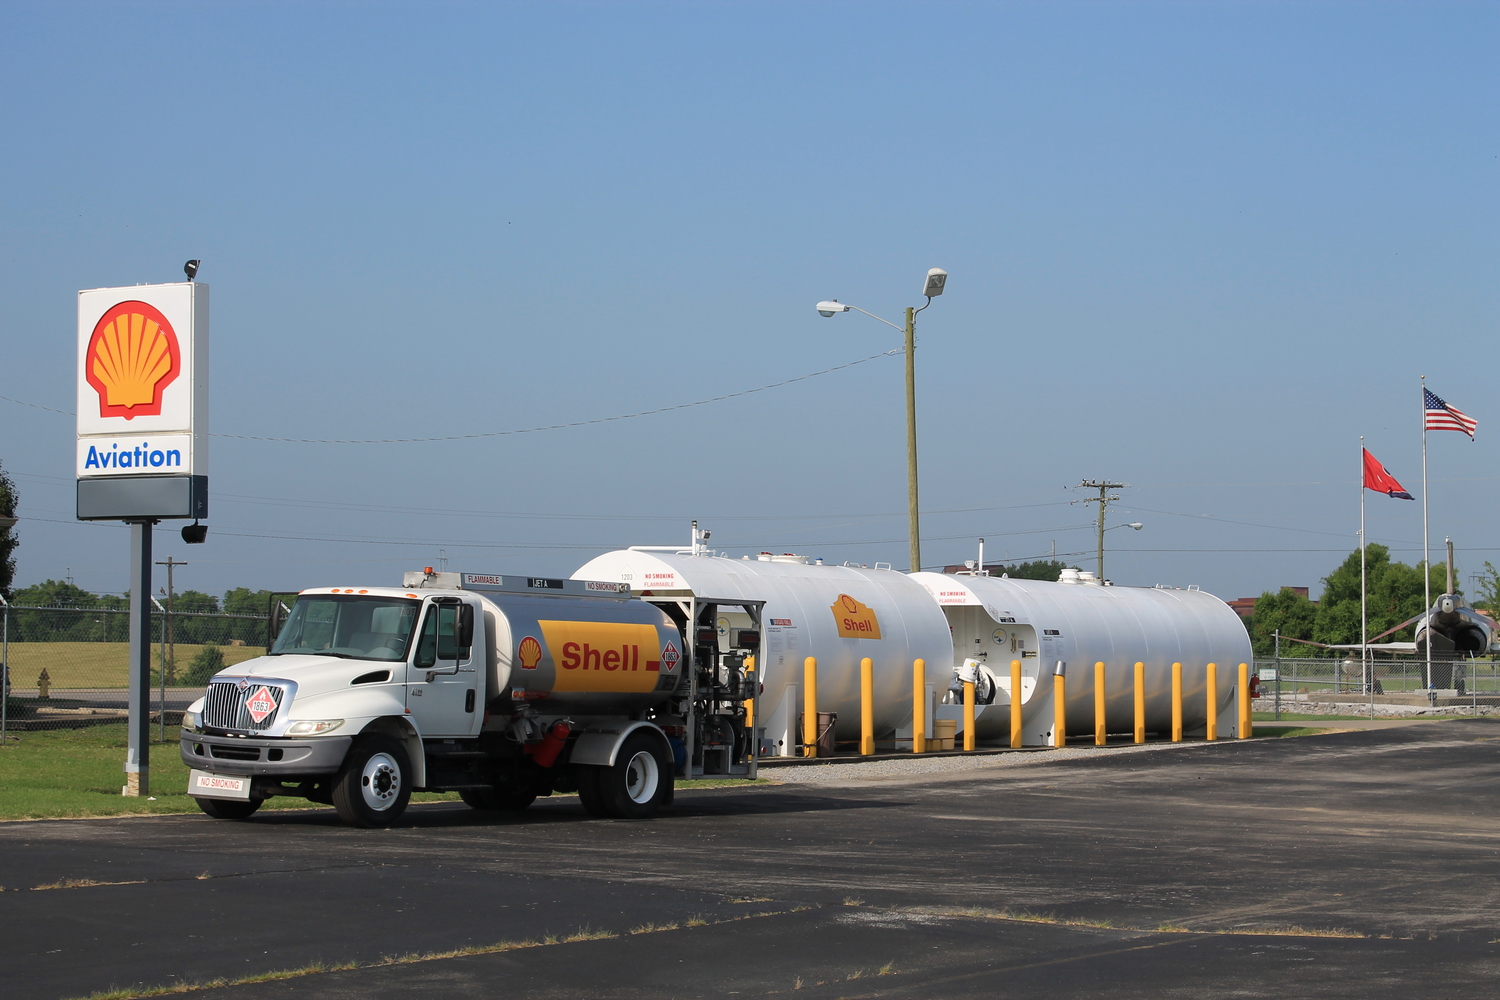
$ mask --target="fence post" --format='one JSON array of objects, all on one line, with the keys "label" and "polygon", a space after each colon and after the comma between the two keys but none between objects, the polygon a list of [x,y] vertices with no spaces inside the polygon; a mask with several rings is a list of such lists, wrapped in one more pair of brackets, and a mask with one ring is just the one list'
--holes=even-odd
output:
[{"label": "fence post", "polygon": [[1019,748],[1023,746],[1022,731],[1022,707],[1021,700],[1022,672],[1020,660],[1012,660],[1011,665],[1010,733],[1010,744],[1012,748]]},{"label": "fence post", "polygon": [[1182,666],[1180,662],[1173,662],[1172,667],[1172,722],[1171,741],[1180,743],[1183,739],[1183,711]]},{"label": "fence post", "polygon": [[804,667],[803,757],[817,757],[818,745],[817,680],[816,657],[805,657]]},{"label": "fence post", "polygon": [[1106,668],[1103,660],[1095,663],[1094,699],[1095,703],[1095,742],[1097,746],[1105,746],[1107,742],[1107,729],[1106,710],[1107,706],[1106,691]]},{"label": "fence post", "polygon": [[1207,741],[1217,740],[1217,669],[1215,663],[1208,663],[1206,669],[1206,718],[1205,737]]},{"label": "fence post", "polygon": [[1134,743],[1139,744],[1145,743],[1145,692],[1144,663],[1139,661],[1134,664]]},{"label": "fence post", "polygon": [[861,732],[860,755],[873,755],[875,751],[874,742],[873,673],[872,658],[866,657],[860,661],[861,697]]},{"label": "fence post", "polygon": [[8,700],[10,689],[8,642],[9,604],[1,594],[0,597],[0,629],[0,655],[0,744],[7,740],[8,710]]},{"label": "fence post", "polygon": [[914,753],[924,753],[926,749],[926,733],[925,729],[926,699],[925,662],[923,658],[914,659],[913,678],[913,716],[912,733]]}]

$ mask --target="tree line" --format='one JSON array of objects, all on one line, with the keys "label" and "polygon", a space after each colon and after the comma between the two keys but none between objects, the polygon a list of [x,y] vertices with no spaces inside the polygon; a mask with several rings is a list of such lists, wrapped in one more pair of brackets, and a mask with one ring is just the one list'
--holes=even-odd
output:
[{"label": "tree line", "polygon": [[[14,642],[63,641],[96,642],[128,642],[127,598],[116,594],[95,594],[65,581],[51,580],[13,591],[9,638]],[[256,647],[266,643],[266,618],[273,592],[240,587],[227,591],[221,598],[191,589],[175,594],[171,601],[173,642],[188,644],[227,644],[236,640]],[[153,641],[159,641],[160,614],[153,611]],[[245,618],[205,617],[211,615],[237,615]],[[168,603],[164,594],[158,598],[165,607]]]},{"label": "tree line", "polygon": [[[1360,557],[1357,549],[1323,580],[1324,590],[1318,602],[1288,588],[1264,592],[1257,600],[1253,615],[1246,623],[1257,658],[1273,656],[1277,631],[1282,638],[1281,655],[1289,657],[1328,656],[1335,652],[1291,640],[1306,640],[1331,646],[1361,643]],[[1391,560],[1388,547],[1373,542],[1366,548],[1367,606],[1368,634],[1371,639],[1426,611],[1422,562],[1414,566]],[[1500,572],[1486,561],[1471,603],[1482,611],[1500,606]],[[1447,590],[1446,567],[1440,564],[1426,567],[1433,599]],[[1378,641],[1413,641],[1414,626],[1408,625]]]}]

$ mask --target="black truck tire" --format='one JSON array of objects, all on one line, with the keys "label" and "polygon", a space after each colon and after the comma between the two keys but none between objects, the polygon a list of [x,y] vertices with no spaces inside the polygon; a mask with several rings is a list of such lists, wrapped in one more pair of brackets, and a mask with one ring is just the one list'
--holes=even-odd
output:
[{"label": "black truck tire", "polygon": [[578,790],[580,802],[588,814],[597,818],[607,818],[611,815],[600,792],[600,775],[609,768],[601,766],[573,764],[573,771]]},{"label": "black truck tire", "polygon": [[369,828],[389,826],[403,814],[411,795],[411,767],[407,753],[400,742],[390,736],[375,734],[357,741],[350,751],[334,784],[332,797],[339,817],[350,825]]},{"label": "black truck tire", "polygon": [[537,796],[533,793],[518,792],[510,789],[500,789],[492,786],[485,788],[459,790],[462,801],[472,809],[484,811],[508,811],[517,812],[528,808],[535,800]]},{"label": "black truck tire", "polygon": [[215,819],[234,820],[243,820],[248,818],[258,810],[262,803],[263,799],[236,800],[207,798],[195,798],[200,809],[207,815]]},{"label": "black truck tire", "polygon": [[626,738],[618,750],[614,765],[596,768],[597,794],[603,816],[628,819],[649,818],[671,800],[674,788],[672,759],[659,738],[649,732],[637,731]]}]

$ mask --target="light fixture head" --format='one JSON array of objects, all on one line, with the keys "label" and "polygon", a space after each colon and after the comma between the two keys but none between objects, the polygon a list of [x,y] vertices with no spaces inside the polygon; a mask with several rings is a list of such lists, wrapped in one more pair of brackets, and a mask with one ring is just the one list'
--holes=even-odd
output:
[{"label": "light fixture head", "polygon": [[1140,522],[1130,522],[1127,526],[1135,530],[1140,530],[1143,528],[1143,524]]},{"label": "light fixture head", "polygon": [[841,303],[836,300],[819,302],[816,307],[819,314],[824,317],[831,317],[839,312],[847,312],[850,307]]},{"label": "light fixture head", "polygon": [[939,296],[943,293],[948,275],[945,270],[938,268],[931,268],[927,274],[923,295],[929,298]]},{"label": "light fixture head", "polygon": [[181,537],[186,544],[200,544],[205,542],[208,531],[208,527],[195,520],[192,525],[184,526],[181,530]]},{"label": "light fixture head", "polygon": [[189,282],[194,281],[200,265],[201,261],[197,259],[191,259],[184,264],[183,269]]},{"label": "light fixture head", "polygon": [[18,520],[18,518],[13,516],[0,516],[0,530],[2,530],[14,527]]}]

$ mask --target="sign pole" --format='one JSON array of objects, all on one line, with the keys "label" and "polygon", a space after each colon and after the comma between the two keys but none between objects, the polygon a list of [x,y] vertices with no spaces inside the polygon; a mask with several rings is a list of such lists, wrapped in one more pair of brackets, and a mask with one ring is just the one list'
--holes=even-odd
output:
[{"label": "sign pole", "polygon": [[121,794],[130,797],[149,797],[150,679],[151,662],[150,623],[152,572],[152,527],[154,520],[130,521],[131,539],[129,633],[128,746],[125,765],[126,781]]}]

